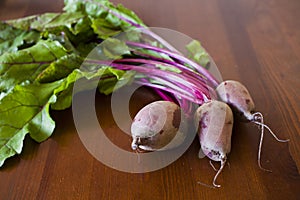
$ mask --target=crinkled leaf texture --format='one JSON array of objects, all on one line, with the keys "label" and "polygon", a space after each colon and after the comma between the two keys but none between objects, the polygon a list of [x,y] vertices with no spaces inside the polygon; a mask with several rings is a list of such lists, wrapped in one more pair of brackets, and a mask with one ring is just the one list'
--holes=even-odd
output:
[{"label": "crinkled leaf texture", "polygon": [[21,31],[30,33],[34,32],[38,32],[42,39],[47,39],[60,41],[64,46],[71,50],[75,50],[78,45],[82,43],[88,43],[98,36],[92,30],[90,17],[86,13],[80,12],[75,12],[69,13],[63,12],[65,13],[48,13],[37,15],[11,20],[5,21],[5,24],[10,25],[13,29]]},{"label": "crinkled leaf texture", "polygon": [[50,136],[54,129],[55,125],[49,114],[49,105],[56,101],[56,97],[53,93],[53,90],[61,84],[58,82],[47,84],[42,84],[18,85],[9,93],[1,99],[0,106],[0,116],[1,114],[0,123],[0,166],[3,164],[5,159],[21,152],[24,138],[27,133],[30,133],[32,138],[39,142],[44,140]]},{"label": "crinkled leaf texture", "polygon": [[22,30],[30,31],[31,30],[36,30],[41,32],[45,31],[49,31],[54,32],[62,31],[64,27],[67,27],[72,33],[76,34],[82,30],[75,26],[78,22],[78,21],[82,20],[85,16],[83,13],[79,12],[74,12],[72,13],[46,13],[39,15],[35,15],[23,18],[21,18],[13,20],[8,20],[5,22],[15,28]]},{"label": "crinkled leaf texture", "polygon": [[[72,98],[72,88],[75,81],[82,78],[97,81],[105,87],[100,87],[102,92],[107,94],[131,82],[134,77],[134,73],[129,73],[106,66],[103,66],[93,71],[81,71],[77,68],[65,78],[51,83],[38,83],[17,85],[7,94],[0,100],[0,168],[6,159],[17,154],[21,153],[25,136],[29,133],[31,138],[38,142],[41,142],[47,139],[53,132],[55,127],[55,123],[52,119],[49,113],[49,108],[58,110],[67,108],[71,106]],[[115,82],[120,81],[117,88],[111,83],[117,83]],[[86,87],[81,89],[84,90],[89,89]],[[107,84],[108,79],[111,84]]]},{"label": "crinkled leaf texture", "polygon": [[126,8],[120,4],[116,6],[108,0],[65,0],[65,5],[64,9],[67,13],[71,13],[82,12],[87,14],[90,18],[92,22],[92,27],[95,33],[97,33],[100,38],[105,39],[108,37],[118,33],[119,31],[124,30],[122,31],[132,28],[132,23],[142,27],[146,27],[143,22],[132,10]]},{"label": "crinkled leaf texture", "polygon": [[67,55],[67,51],[58,41],[44,40],[40,40],[37,44],[29,48],[24,49],[16,52],[8,53],[3,54],[0,58],[0,92],[4,91],[8,91],[16,85],[25,81],[34,81],[39,75],[42,72],[53,62],[66,55]]},{"label": "crinkled leaf texture", "polygon": [[17,29],[3,22],[0,22],[0,56],[5,53],[14,52],[15,52],[23,48],[25,48],[34,44],[39,40],[39,33],[36,31],[26,31]]},{"label": "crinkled leaf texture", "polygon": [[[105,0],[84,1],[74,0],[65,0],[65,12],[59,13],[47,13],[39,15],[35,15],[13,20],[8,20],[0,23],[0,167],[6,159],[22,151],[24,138],[28,135],[37,142],[45,141],[55,129],[55,124],[49,113],[49,109],[58,110],[66,109],[71,106],[74,82],[79,79],[95,80],[100,92],[107,94],[133,81],[135,73],[114,69],[108,66],[95,66],[85,71],[78,70],[86,56],[101,41],[117,34],[121,31],[130,28],[131,24],[117,17],[108,11],[109,9],[115,13],[138,24],[142,24],[141,20],[131,11],[120,5],[116,6]],[[112,57],[121,50],[123,54],[128,51],[125,45],[120,48],[104,48],[106,56]],[[78,91],[89,89],[88,86]]]}]

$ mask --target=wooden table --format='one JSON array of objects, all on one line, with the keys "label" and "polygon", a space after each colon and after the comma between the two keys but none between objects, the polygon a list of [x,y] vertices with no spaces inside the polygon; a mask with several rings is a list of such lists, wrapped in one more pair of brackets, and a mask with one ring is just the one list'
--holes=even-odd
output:
[{"label": "wooden table", "polygon": [[[197,138],[188,150],[175,162],[164,168],[153,172],[137,174],[121,172],[110,168],[95,159],[82,144],[75,129],[71,109],[51,113],[57,123],[57,127],[52,137],[39,145],[27,137],[22,154],[8,160],[0,170],[0,199],[110,199],[279,199],[300,199],[300,178],[298,170],[300,166],[300,32],[300,2],[296,0],[283,1],[277,0],[186,0],[182,1],[166,0],[114,0],[133,10],[150,26],[170,28],[200,40],[216,62],[224,79],[232,79],[239,80],[247,86],[255,101],[257,109],[264,114],[266,122],[280,138],[290,138],[290,143],[279,143],[266,133],[263,149],[262,161],[264,166],[274,171],[270,173],[260,170],[257,164],[257,153],[259,138],[259,131],[255,125],[235,122],[232,142],[232,151],[229,157],[230,167],[226,166],[218,181],[223,186],[218,189],[211,189],[198,184],[198,180],[210,184],[215,173],[206,158],[200,160],[197,157],[199,146]],[[0,4],[0,19],[10,19],[50,11],[62,11],[63,0],[2,0]],[[142,103],[152,100],[157,97],[143,89],[140,93],[141,98],[134,103],[132,109],[136,111]],[[99,112],[106,112],[110,102],[109,96],[97,95],[98,100],[102,103],[96,106]],[[118,129],[111,123],[112,117],[108,115],[103,121],[111,132],[118,134]],[[129,140],[123,144],[131,145]]]}]

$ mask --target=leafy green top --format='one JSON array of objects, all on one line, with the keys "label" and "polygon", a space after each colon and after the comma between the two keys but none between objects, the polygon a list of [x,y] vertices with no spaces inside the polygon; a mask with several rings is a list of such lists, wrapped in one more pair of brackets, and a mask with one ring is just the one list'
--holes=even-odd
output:
[{"label": "leafy green top", "polygon": [[[103,66],[92,73],[80,71],[79,68],[85,57],[90,51],[104,39],[111,37],[131,27],[131,25],[117,18],[111,14],[107,8],[112,9],[116,12],[130,17],[138,23],[142,23],[140,19],[131,11],[121,6],[115,6],[108,1],[83,1],[65,0],[64,12],[58,13],[48,13],[30,16],[18,19],[0,22],[0,140],[0,166],[2,166],[5,160],[9,157],[21,152],[25,135],[29,133],[31,138],[39,142],[43,141],[51,135],[55,127],[55,123],[49,114],[49,109],[64,109],[71,106],[72,96],[72,87],[75,81],[82,78],[100,77],[105,75],[111,78],[99,81],[99,91],[108,94],[114,90],[114,86],[117,80],[122,78],[122,76],[125,72],[121,70],[117,70],[107,66]],[[129,75],[127,74],[124,84],[127,84],[133,78],[134,72]],[[98,4],[103,4],[104,7],[99,7]]]},{"label": "leafy green top", "polygon": [[[107,58],[116,59],[120,55],[131,53],[127,45],[111,37],[135,27],[146,27],[141,19],[130,10],[120,5],[115,6],[107,0],[65,0],[65,6],[62,13],[48,13],[0,22],[0,151],[0,168],[6,159],[17,154],[21,153],[25,136],[29,134],[31,138],[38,142],[46,140],[54,132],[55,124],[49,113],[49,109],[60,110],[70,107],[72,102],[73,83],[80,79],[100,79],[98,83],[99,91],[105,94],[113,93],[117,80],[119,87],[132,82],[136,75],[135,71],[127,72],[105,65],[94,65],[92,70],[83,71],[79,68],[87,55],[101,42],[106,38],[109,45],[104,45],[102,50]],[[199,49],[199,43],[193,43],[187,47],[191,54],[192,59],[207,64],[208,60],[203,53],[203,49]],[[149,55],[169,59],[166,55],[161,56],[154,52],[147,52]],[[160,69],[177,71],[171,68],[161,65]],[[139,34],[130,34],[131,39],[138,38]]]}]

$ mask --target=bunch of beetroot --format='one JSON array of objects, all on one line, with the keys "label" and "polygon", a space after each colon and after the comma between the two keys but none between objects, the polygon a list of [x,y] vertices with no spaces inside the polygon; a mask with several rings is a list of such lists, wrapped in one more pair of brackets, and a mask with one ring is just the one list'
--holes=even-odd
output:
[{"label": "bunch of beetroot", "polygon": [[[201,148],[199,155],[203,155],[209,157],[212,161],[221,161],[221,166],[214,177],[213,184],[216,188],[221,186],[215,183],[218,176],[226,163],[227,157],[231,149],[231,138],[234,119],[233,115],[242,121],[253,122],[261,127],[261,136],[258,153],[258,164],[261,169],[268,171],[262,167],[260,162],[261,150],[265,127],[278,142],[285,142],[289,140],[280,140],[276,136],[263,121],[263,115],[259,112],[255,112],[255,105],[246,87],[237,81],[231,80],[224,81],[220,83],[206,68],[187,58],[175,51],[143,43],[127,41],[126,45],[133,47],[130,51],[134,56],[117,59],[108,64],[119,70],[134,71],[137,73],[134,80],[135,83],[150,87],[160,94],[163,100],[151,103],[140,110],[134,118],[131,128],[131,132],[133,140],[131,146],[133,150],[153,151],[164,150],[174,148],[179,145],[184,141],[186,134],[182,132],[179,128],[181,122],[186,123],[181,117],[181,109],[189,120],[193,120],[196,126],[200,142]],[[142,54],[140,50],[145,50],[164,55],[161,57],[155,57],[149,52]],[[100,60],[98,64],[107,64],[107,63]],[[163,57],[169,57],[165,60]]]},{"label": "bunch of beetroot", "polygon": [[[231,149],[231,138],[234,119],[233,114],[238,118],[248,122],[252,122],[261,126],[261,136],[258,153],[258,164],[260,168],[266,171],[270,171],[262,167],[260,162],[262,142],[263,142],[264,128],[268,129],[275,139],[280,142],[285,142],[289,140],[279,140],[276,136],[263,122],[263,115],[259,112],[254,112],[254,103],[248,91],[240,82],[230,80],[220,83],[216,90],[219,99],[210,99],[206,101],[197,108],[194,115],[194,121],[196,125],[201,148],[199,153],[199,157],[206,156],[212,160],[221,162],[221,166],[214,177],[213,186],[220,187],[220,185],[216,184],[216,180],[225,165],[229,153]],[[142,108],[135,117],[131,127],[132,137],[132,149],[135,150],[139,148],[148,151],[162,150],[176,147],[183,142],[185,135],[178,130],[179,124],[173,123],[174,119],[180,117],[179,111],[180,107],[172,101],[156,101]]]},{"label": "bunch of beetroot", "polygon": [[229,80],[219,82],[205,67],[184,56],[159,36],[146,27],[125,16],[121,15],[111,10],[111,14],[137,28],[139,33],[149,36],[156,45],[145,42],[126,41],[125,45],[130,47],[130,56],[124,56],[108,63],[105,61],[96,61],[100,65],[108,65],[117,69],[136,72],[134,80],[135,83],[153,88],[164,99],[149,104],[140,110],[135,117],[131,126],[132,140],[131,146],[133,150],[150,151],[158,151],[175,148],[183,142],[186,136],[179,129],[180,123],[184,120],[180,117],[183,110],[189,120],[193,120],[198,134],[201,147],[199,156],[206,156],[212,160],[221,162],[221,166],[214,177],[213,184],[214,187],[220,187],[216,182],[217,177],[223,169],[231,149],[231,140],[234,117],[247,122],[253,122],[261,127],[261,136],[258,153],[258,164],[261,169],[268,171],[262,167],[260,162],[261,150],[265,127],[278,142],[285,142],[289,140],[280,140],[276,136],[263,121],[263,115],[259,112],[255,112],[255,108],[254,103],[246,87],[237,81]]}]

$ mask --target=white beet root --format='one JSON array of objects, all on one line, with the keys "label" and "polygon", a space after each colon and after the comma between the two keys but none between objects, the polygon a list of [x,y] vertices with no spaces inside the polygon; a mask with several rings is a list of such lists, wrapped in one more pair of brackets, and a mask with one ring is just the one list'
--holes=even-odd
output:
[{"label": "white beet root", "polygon": [[259,112],[255,112],[255,107],[254,102],[249,92],[245,86],[238,81],[230,80],[226,80],[221,83],[217,86],[216,91],[221,101],[222,101],[230,105],[234,112],[240,119],[252,122],[260,126],[261,128],[261,135],[258,152],[258,164],[260,168],[266,171],[270,171],[271,170],[264,169],[261,165],[261,153],[262,145],[264,134],[264,128],[266,128],[277,141],[282,142],[286,142],[290,140],[282,140],[277,137],[271,130],[268,126],[264,124],[263,115]]},{"label": "white beet root", "polygon": [[227,104],[220,101],[213,100],[203,104],[196,110],[195,117],[195,122],[198,123],[198,134],[200,142],[202,152],[209,158],[214,161],[221,161],[221,166],[214,178],[213,183],[214,187],[220,187],[220,185],[216,184],[216,180],[221,171],[222,171],[227,159],[227,155],[230,153],[231,147],[231,141],[233,122],[233,114],[230,108]]},{"label": "white beet root", "polygon": [[134,151],[139,149],[149,151],[159,150],[163,150],[173,148],[177,146],[183,142],[185,136],[179,129],[181,121],[181,111],[180,107],[176,104],[172,102],[168,101],[156,101],[147,105],[140,110],[136,115],[131,126],[131,132],[133,140],[131,146]]}]

